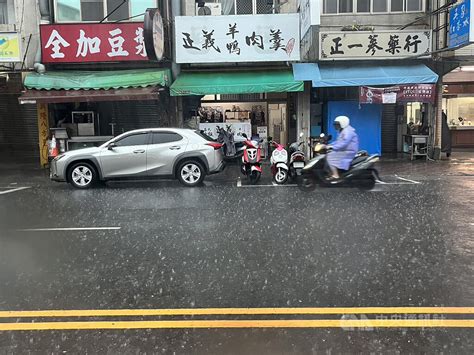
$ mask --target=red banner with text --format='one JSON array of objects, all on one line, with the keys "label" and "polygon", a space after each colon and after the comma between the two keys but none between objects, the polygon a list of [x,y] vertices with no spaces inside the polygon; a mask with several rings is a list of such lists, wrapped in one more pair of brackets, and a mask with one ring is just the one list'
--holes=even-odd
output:
[{"label": "red banner with text", "polygon": [[87,23],[73,24],[64,24],[40,25],[42,53],[43,63],[50,63],[106,62],[127,61],[141,61],[148,60],[145,48],[143,32],[143,22],[136,22],[132,23],[90,24]]},{"label": "red banner with text", "polygon": [[436,84],[409,84],[407,85],[400,85],[384,88],[376,88],[364,86],[361,86],[359,92],[359,102],[363,104],[388,104],[402,102],[411,102],[434,103],[436,96]]}]

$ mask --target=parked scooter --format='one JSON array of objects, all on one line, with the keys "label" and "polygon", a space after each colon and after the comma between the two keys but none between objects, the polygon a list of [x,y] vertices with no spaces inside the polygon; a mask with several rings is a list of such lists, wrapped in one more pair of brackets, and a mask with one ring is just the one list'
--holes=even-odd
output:
[{"label": "parked scooter", "polygon": [[327,159],[328,148],[327,145],[328,137],[321,135],[320,143],[317,143],[314,148],[315,157],[302,169],[301,175],[298,179],[298,185],[301,190],[306,191],[311,191],[315,189],[317,185],[324,187],[337,187],[341,186],[348,187],[356,187],[365,190],[370,190],[375,186],[376,180],[380,180],[378,173],[374,166],[379,161],[379,157],[376,155],[369,156],[366,151],[360,151],[353,160],[348,171],[341,171],[340,178],[336,181],[328,179],[331,175]]},{"label": "parked scooter", "polygon": [[246,176],[251,184],[256,184],[259,180],[261,176],[262,172],[261,161],[261,149],[259,145],[260,142],[254,140],[250,140],[244,133],[243,135],[246,139],[244,142],[244,148],[243,152],[241,170],[242,174]]},{"label": "parked scooter", "polygon": [[288,153],[284,147],[284,146],[274,141],[271,142],[275,148],[272,153],[270,160],[271,166],[271,170],[273,177],[273,179],[276,183],[281,185],[286,183],[288,179],[289,175],[289,169],[287,164],[288,160]]},{"label": "parked scooter", "polygon": [[[289,149],[290,159],[288,164],[289,170],[289,178],[294,182],[297,178],[297,177],[301,175],[301,172],[305,165],[305,157],[304,153],[301,149],[301,146],[304,144],[304,140],[299,142],[295,142],[290,145]],[[303,133],[300,134],[300,140],[303,136]]]}]

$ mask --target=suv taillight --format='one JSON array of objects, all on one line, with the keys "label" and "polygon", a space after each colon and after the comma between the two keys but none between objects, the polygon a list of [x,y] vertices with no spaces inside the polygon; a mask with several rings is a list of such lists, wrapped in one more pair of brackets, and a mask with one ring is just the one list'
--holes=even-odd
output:
[{"label": "suv taillight", "polygon": [[205,144],[212,147],[216,150],[217,150],[221,148],[222,148],[223,144],[215,142],[209,142],[211,143],[207,143]]}]

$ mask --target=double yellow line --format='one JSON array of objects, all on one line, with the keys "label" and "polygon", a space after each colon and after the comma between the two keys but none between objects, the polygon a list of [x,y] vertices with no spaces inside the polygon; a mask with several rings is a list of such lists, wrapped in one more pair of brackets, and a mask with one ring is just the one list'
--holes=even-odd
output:
[{"label": "double yellow line", "polygon": [[[139,309],[87,310],[49,310],[27,311],[0,311],[0,319],[6,320],[11,319],[16,322],[0,322],[0,331],[37,330],[82,330],[105,329],[174,329],[199,328],[312,328],[474,328],[474,307],[336,307],[332,308],[228,308],[176,309]],[[55,319],[60,318],[144,317],[181,316],[265,316],[287,316],[336,315],[343,319],[279,319],[217,320],[213,319],[199,320],[135,320],[99,321],[95,320],[75,321],[38,321],[38,319],[51,318]],[[392,315],[391,320],[386,317],[379,317],[385,319],[368,319],[365,315]],[[402,319],[402,315],[416,315],[424,315],[423,319],[417,319],[413,316]],[[17,322],[17,319],[30,318],[35,322]],[[448,319],[446,315],[464,316],[464,318]],[[353,315],[350,320],[347,315]]]}]

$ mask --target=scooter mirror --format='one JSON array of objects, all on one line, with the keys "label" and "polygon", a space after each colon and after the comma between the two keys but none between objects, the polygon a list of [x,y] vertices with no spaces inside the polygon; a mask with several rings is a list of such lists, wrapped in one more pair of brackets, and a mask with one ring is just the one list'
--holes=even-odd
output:
[{"label": "scooter mirror", "polygon": [[248,135],[247,137],[246,133],[242,133],[242,136],[247,139],[248,139]]}]

